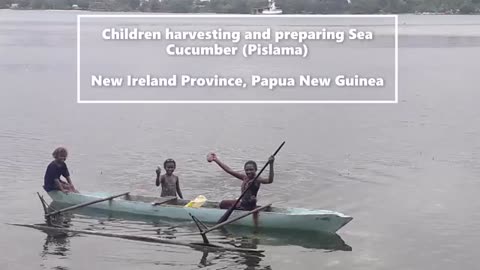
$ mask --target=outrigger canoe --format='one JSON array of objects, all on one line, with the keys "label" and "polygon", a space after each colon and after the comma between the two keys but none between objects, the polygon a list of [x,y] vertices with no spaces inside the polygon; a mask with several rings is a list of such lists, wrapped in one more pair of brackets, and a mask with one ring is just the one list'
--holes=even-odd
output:
[{"label": "outrigger canoe", "polygon": [[[299,208],[289,208],[269,207],[261,211],[256,216],[252,215],[238,220],[232,223],[232,225],[255,227],[259,229],[283,229],[305,231],[312,231],[328,233],[334,233],[351,221],[353,218],[338,212],[326,210],[315,210]],[[124,197],[92,204],[87,207],[108,211],[153,217],[174,219],[179,220],[192,220],[190,214],[194,216],[204,223],[215,224],[227,210],[218,208],[219,202],[207,202],[202,206],[198,208],[193,208],[183,207],[190,201],[179,199],[171,200],[165,203],[158,205],[152,205],[159,200],[159,198],[136,195],[126,195]],[[110,196],[109,194],[89,193],[65,193],[58,191],[53,191],[48,193],[54,202],[72,205],[83,204]],[[246,211],[235,210],[229,218],[232,219],[246,213]]]}]

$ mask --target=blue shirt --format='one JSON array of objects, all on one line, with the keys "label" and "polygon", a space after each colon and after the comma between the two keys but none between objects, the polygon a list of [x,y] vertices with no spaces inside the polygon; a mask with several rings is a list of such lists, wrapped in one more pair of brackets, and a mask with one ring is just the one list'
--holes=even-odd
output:
[{"label": "blue shirt", "polygon": [[60,176],[68,177],[70,176],[66,163],[58,164],[54,161],[52,161],[47,167],[44,179],[44,186],[43,186],[46,192],[48,192],[54,190],[59,190],[59,188],[55,183],[55,179],[59,179],[60,181]]}]

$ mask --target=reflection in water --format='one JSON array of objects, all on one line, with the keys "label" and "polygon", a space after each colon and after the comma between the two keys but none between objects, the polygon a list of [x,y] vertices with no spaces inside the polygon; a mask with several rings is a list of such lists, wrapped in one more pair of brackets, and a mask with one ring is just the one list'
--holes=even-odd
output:
[{"label": "reflection in water", "polygon": [[[69,237],[67,233],[51,231],[46,230],[42,230],[47,234],[42,255],[44,257],[49,254],[54,255],[62,256],[66,256],[68,251],[69,241],[68,237]],[[63,213],[65,214],[51,216],[49,219],[50,224],[56,226],[69,227],[72,219],[73,215],[72,213]],[[50,252],[50,248],[54,248],[54,252]]]},{"label": "reflection in water", "polygon": [[[41,230],[47,234],[43,247],[42,251],[40,255],[45,262],[55,262],[55,259],[63,259],[68,258],[70,250],[70,238],[71,236],[66,233],[49,231],[50,230]],[[61,270],[68,270],[69,268],[65,266],[60,265],[52,266],[52,269]]]},{"label": "reflection in water", "polygon": [[45,242],[43,246],[43,251],[41,255],[42,257],[46,257],[49,255],[53,255],[60,256],[64,257],[68,255],[69,249],[69,244],[68,234],[64,233],[44,231],[47,235]]},{"label": "reflection in water", "polygon": [[[74,211],[75,215],[71,213],[66,215],[62,215],[55,223],[78,229],[97,230],[107,232],[117,232],[134,235],[139,235],[169,239],[173,239],[184,242],[201,242],[201,238],[196,227],[193,222],[179,221],[168,219],[162,219],[107,211],[89,208],[82,208]],[[241,248],[268,250],[268,246],[297,246],[309,249],[324,250],[328,252],[337,251],[352,251],[352,247],[346,244],[339,235],[324,234],[320,233],[285,230],[256,230],[252,228],[236,226],[228,226],[209,233],[208,237],[211,242]],[[261,253],[258,254],[209,250],[199,247],[193,248],[200,252],[198,267],[202,268],[225,263],[229,264],[228,268],[245,269],[272,269],[268,266],[262,265],[262,260],[265,255]],[[53,234],[49,233],[44,249],[44,254],[52,254],[63,256],[69,251],[68,234]],[[55,203],[51,204],[58,209],[65,207],[65,205]],[[55,246],[55,253],[48,249]]]},{"label": "reflection in water", "polygon": [[[259,256],[253,256],[249,254],[242,254],[239,256],[239,260],[236,260],[237,263],[246,265],[246,269],[255,269],[259,266],[261,261],[261,257]],[[239,247],[246,248],[257,249],[258,245],[258,239],[245,237],[243,237],[240,239],[240,245],[237,246]],[[270,268],[270,266],[267,267]]]},{"label": "reflection in water", "polygon": [[[216,251],[206,250],[199,247],[194,249],[202,252],[202,256],[198,265],[201,268],[210,266],[215,265],[219,262],[223,261],[232,262],[236,265],[241,266],[246,266],[245,269],[267,269],[271,269],[270,266],[259,268],[261,265],[260,264],[264,255],[260,253],[227,252],[221,251]],[[249,241],[245,241],[244,244],[238,245],[234,245],[237,247],[255,249],[257,249],[257,244]]]},{"label": "reflection in water", "polygon": [[203,251],[201,260],[200,261],[199,266],[203,267],[207,267],[208,266],[213,264],[211,263],[207,260],[209,253],[208,251]]},{"label": "reflection in water", "polygon": [[[67,233],[55,231],[45,230],[41,230],[47,234],[44,245],[43,244],[43,249],[40,255],[45,261],[52,261],[52,257],[57,258],[63,259],[68,257],[70,249],[70,237],[73,237]],[[73,217],[73,213],[63,213],[65,214],[52,216],[48,220],[48,222],[44,225],[50,224],[54,226],[58,226],[69,227]],[[68,270],[69,268],[65,266],[58,265],[51,268],[53,269],[58,270]],[[51,205],[49,211],[56,210]]]},{"label": "reflection in water", "polygon": [[[327,234],[315,232],[289,231],[285,230],[268,230],[270,231],[258,232],[250,236],[263,245],[276,246],[286,246],[293,245],[309,249],[320,249],[330,251],[352,251],[352,247],[346,244],[342,238],[337,234]],[[233,228],[228,228],[233,235],[248,235],[248,229],[244,228]]]},{"label": "reflection in water", "polygon": [[402,37],[399,41],[399,47],[404,48],[448,48],[471,47],[478,47],[480,43],[480,37],[472,36],[454,36],[444,35],[440,36],[436,35],[402,35]]},{"label": "reflection in water", "polygon": [[[240,247],[251,245],[252,247],[257,245],[274,246],[287,246],[292,245],[302,247],[308,249],[320,249],[330,251],[352,251],[352,247],[345,243],[343,239],[337,234],[328,234],[317,232],[310,232],[286,230],[256,230],[252,228],[239,226],[228,226],[212,232],[208,234],[208,238],[226,244],[230,244]],[[138,233],[150,231],[154,231],[157,237],[168,239],[177,239],[193,241],[199,241],[200,237],[197,229],[193,222],[179,221],[168,219],[162,219],[151,217],[144,217],[136,215],[121,213],[115,213],[98,209],[88,208],[75,209],[75,213],[85,215],[89,218],[106,219],[111,222],[101,221],[98,222],[103,225],[101,229],[114,229],[120,227],[125,230],[130,230],[135,229]],[[56,203],[52,203],[58,208],[66,207]],[[249,243],[247,239],[251,240]]]}]

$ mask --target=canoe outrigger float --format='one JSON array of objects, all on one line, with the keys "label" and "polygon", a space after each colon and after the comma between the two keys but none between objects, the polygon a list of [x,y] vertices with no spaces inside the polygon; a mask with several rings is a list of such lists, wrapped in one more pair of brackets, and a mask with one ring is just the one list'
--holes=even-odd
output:
[{"label": "canoe outrigger float", "polygon": [[64,227],[57,227],[44,224],[9,224],[16,226],[32,228],[36,229],[41,230],[48,233],[54,232],[55,233],[62,233],[83,234],[117,238],[145,242],[165,244],[185,246],[194,248],[212,250],[216,250],[231,251],[249,253],[263,253],[263,250],[229,246],[221,245],[215,245],[208,243],[190,243],[172,240],[164,239],[148,236],[141,236],[124,234],[116,233],[109,233],[100,231],[90,230],[80,230],[72,229]]},{"label": "canoe outrigger float", "polygon": [[[208,224],[215,224],[219,219],[227,210],[218,208],[219,203],[215,202],[206,202],[201,208],[194,208],[184,207],[190,201],[174,198],[159,198],[122,194],[121,198],[96,203],[88,206],[90,207],[120,213],[125,213],[143,216],[175,219],[178,220],[192,220],[192,215],[202,222]],[[252,227],[259,229],[282,229],[306,231],[314,231],[333,234],[352,220],[352,217],[337,212],[325,210],[314,210],[298,208],[281,208],[268,206],[257,211],[257,214],[247,218],[238,219],[231,224],[236,225]],[[105,194],[88,194],[70,193],[66,194],[59,191],[53,191],[48,193],[54,202],[70,205],[77,205],[95,201],[110,196]],[[235,210],[229,219],[231,220],[251,212],[239,210]]]}]

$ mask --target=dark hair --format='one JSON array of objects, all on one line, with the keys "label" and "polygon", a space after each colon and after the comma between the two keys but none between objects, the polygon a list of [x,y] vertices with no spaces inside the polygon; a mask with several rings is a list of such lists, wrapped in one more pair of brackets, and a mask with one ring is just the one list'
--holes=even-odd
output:
[{"label": "dark hair", "polygon": [[166,168],[167,163],[173,163],[176,168],[176,162],[172,159],[168,159],[164,161],[164,166],[165,170]]},{"label": "dark hair", "polygon": [[253,165],[255,170],[257,170],[257,166],[256,162],[255,162],[251,160],[247,161],[244,165],[244,168],[245,170],[246,166],[250,164]]},{"label": "dark hair", "polygon": [[52,154],[53,158],[56,158],[60,156],[61,155],[63,156],[67,156],[68,154],[68,152],[66,148],[62,147],[59,147],[55,149]]}]

